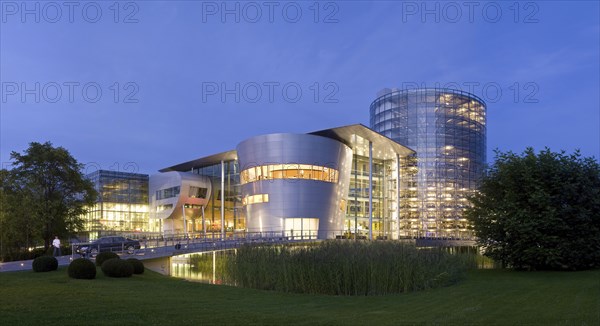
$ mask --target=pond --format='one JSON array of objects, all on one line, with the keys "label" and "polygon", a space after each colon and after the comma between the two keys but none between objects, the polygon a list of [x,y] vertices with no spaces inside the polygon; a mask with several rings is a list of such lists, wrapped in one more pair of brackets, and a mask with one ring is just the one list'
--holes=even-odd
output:
[{"label": "pond", "polygon": [[225,272],[225,265],[227,256],[234,255],[237,249],[229,249],[225,250],[218,250],[198,253],[173,256],[171,260],[171,276],[177,278],[187,279],[186,280],[212,284],[224,284]]},{"label": "pond", "polygon": [[[233,285],[227,279],[226,263],[237,253],[237,249],[227,249],[225,250],[219,250],[173,256],[171,260],[171,276],[177,278],[210,284],[227,285]],[[467,254],[472,257],[474,257],[476,268],[481,269],[487,269],[498,268],[497,264],[489,258],[482,256],[478,248],[473,246],[464,246],[460,247],[448,247],[442,248],[455,255],[462,254]],[[298,245],[298,248],[306,246]],[[432,249],[424,247],[420,249]]]}]

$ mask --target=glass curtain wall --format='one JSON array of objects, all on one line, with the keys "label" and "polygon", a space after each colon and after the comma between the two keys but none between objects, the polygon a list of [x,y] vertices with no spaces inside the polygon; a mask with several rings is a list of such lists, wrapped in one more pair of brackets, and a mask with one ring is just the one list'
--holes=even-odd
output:
[{"label": "glass curtain wall", "polygon": [[[224,200],[224,210],[225,230],[227,233],[238,232],[244,232],[246,228],[246,220],[245,211],[242,202],[240,187],[241,187],[238,160],[224,161],[225,175],[224,184],[225,188],[221,189],[221,163],[193,169],[193,173],[208,176],[211,180],[213,192],[210,197],[208,206],[205,209],[205,220],[207,232],[217,233],[221,233],[221,200]],[[194,232],[202,232],[202,227],[201,216],[198,216],[199,221],[194,221]]]},{"label": "glass curtain wall", "polygon": [[84,221],[84,228],[81,234],[82,238],[92,240],[104,235],[150,232],[159,232],[159,224],[149,222],[148,203],[148,175],[113,171],[99,170],[86,176],[93,182],[98,194],[98,200],[83,217]]},{"label": "glass curtain wall", "polygon": [[[418,236],[471,238],[466,219],[462,215],[468,204],[467,196],[477,189],[486,159],[486,107],[484,102],[476,96],[465,92],[445,89],[417,89],[413,90],[391,91],[375,100],[370,106],[370,124],[372,129],[409,147],[417,152],[417,172],[414,186],[403,190],[401,197],[409,194],[409,198],[413,198],[411,192],[416,191],[416,203],[409,201],[402,204],[408,211],[400,214],[407,217],[402,224],[406,232],[413,234],[417,231]],[[418,225],[413,224],[415,217],[420,221]],[[415,208],[418,213],[418,218],[412,213]]]},{"label": "glass curtain wall", "polygon": [[[389,239],[396,238],[397,228],[397,217],[394,215],[397,210],[396,194],[397,188],[397,168],[394,160],[373,159],[372,185],[373,185],[372,199],[373,221],[373,239]],[[345,226],[347,236],[354,236],[355,232],[358,237],[368,237],[369,229],[369,193],[371,189],[369,187],[369,157],[354,154],[350,182],[350,188],[347,203]]]},{"label": "glass curtain wall", "polygon": [[[353,157],[352,169],[350,181],[350,188],[348,197],[346,217],[346,226],[347,232],[353,235],[355,232],[358,237],[367,237],[369,232],[369,194],[370,190],[369,185],[369,158],[355,154]],[[373,236],[379,235],[376,230],[380,229],[382,217],[381,202],[381,188],[383,177],[382,172],[382,162],[373,160],[373,197],[372,201],[373,213]]]},{"label": "glass curtain wall", "polygon": [[398,216],[400,225],[399,226],[399,236],[404,237],[413,238],[419,236],[420,229],[419,216],[419,208],[417,194],[417,159],[416,155],[411,155],[400,159],[400,184],[398,198],[399,196],[399,207]]}]

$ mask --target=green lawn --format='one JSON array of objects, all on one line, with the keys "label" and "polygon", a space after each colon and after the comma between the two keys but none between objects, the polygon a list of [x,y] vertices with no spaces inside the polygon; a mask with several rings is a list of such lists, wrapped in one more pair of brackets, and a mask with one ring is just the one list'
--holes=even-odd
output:
[{"label": "green lawn", "polygon": [[0,273],[0,325],[90,325],[99,324],[122,325],[129,324],[158,325],[245,324],[364,325],[433,324],[446,325],[450,324],[503,325],[525,324],[546,325],[600,325],[600,271],[574,272],[517,272],[497,270],[480,270],[469,272],[467,279],[456,285],[417,293],[372,297],[349,297],[289,294],[194,283],[166,277],[150,272],[127,279],[112,279],[103,276],[100,270],[96,280],[74,280],[68,278],[65,267],[56,272],[43,273],[23,272]]}]

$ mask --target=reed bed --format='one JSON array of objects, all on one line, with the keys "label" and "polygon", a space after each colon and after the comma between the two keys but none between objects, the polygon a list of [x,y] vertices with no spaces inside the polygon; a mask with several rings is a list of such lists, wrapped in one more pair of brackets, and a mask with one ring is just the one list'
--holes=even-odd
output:
[{"label": "reed bed", "polygon": [[381,295],[410,292],[453,284],[464,277],[467,269],[477,267],[476,255],[471,253],[451,253],[444,249],[436,248],[418,249],[413,245],[389,241],[368,242],[364,241],[342,241],[336,240],[310,245],[246,246],[238,249],[236,254],[227,257],[226,276],[228,283],[250,288],[287,292],[336,295]]}]

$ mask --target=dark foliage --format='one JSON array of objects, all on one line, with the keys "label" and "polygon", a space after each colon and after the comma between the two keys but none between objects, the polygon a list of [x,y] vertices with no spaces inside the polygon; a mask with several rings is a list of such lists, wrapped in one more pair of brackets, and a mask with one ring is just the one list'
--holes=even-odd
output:
[{"label": "dark foliage", "polygon": [[103,253],[99,253],[96,257],[96,266],[102,266],[105,261],[107,260],[117,258],[115,259],[120,259],[120,258],[116,253],[112,252],[101,252]]},{"label": "dark foliage", "polygon": [[96,267],[93,262],[87,259],[83,258],[79,258],[72,261],[68,268],[68,273],[69,277],[77,279],[94,279],[96,276]]},{"label": "dark foliage", "polygon": [[118,258],[113,258],[107,260],[103,262],[101,268],[105,276],[120,278],[123,277],[130,277],[133,275],[134,269],[133,265],[129,262],[125,260],[122,260]]},{"label": "dark foliage", "polygon": [[579,152],[569,155],[544,150],[537,154],[530,147],[521,155],[497,152],[494,165],[490,168],[481,185],[480,192],[471,198],[474,207],[467,210],[466,216],[472,224],[486,255],[508,267],[532,270],[580,270],[600,267],[600,166],[594,158],[582,158]]},{"label": "dark foliage", "polygon": [[36,272],[47,272],[57,270],[58,266],[58,262],[56,258],[51,256],[41,256],[36,258],[35,258],[32,264],[33,271]]},{"label": "dark foliage", "polygon": [[65,148],[53,146],[50,142],[42,143],[32,142],[22,154],[15,152],[11,152],[12,169],[0,169],[0,243],[0,256],[8,257],[20,256],[25,249],[35,247],[42,243],[47,249],[55,235],[64,240],[84,226],[81,216],[87,212],[87,207],[95,202],[97,194],[90,180],[86,179],[82,173],[83,165],[77,162]]},{"label": "dark foliage", "polygon": [[134,269],[133,272],[135,274],[143,274],[145,269],[143,262],[135,258],[130,258],[125,261],[129,262],[132,265]]}]

